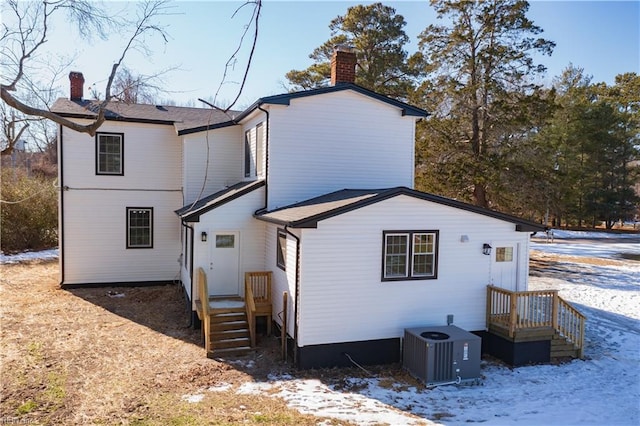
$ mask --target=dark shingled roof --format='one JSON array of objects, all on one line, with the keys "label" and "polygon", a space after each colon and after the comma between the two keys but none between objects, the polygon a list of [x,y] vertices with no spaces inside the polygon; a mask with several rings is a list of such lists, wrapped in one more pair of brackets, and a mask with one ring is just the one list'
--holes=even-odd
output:
[{"label": "dark shingled roof", "polygon": [[369,205],[400,195],[404,195],[460,209],[516,224],[516,230],[524,232],[542,231],[546,228],[542,225],[513,216],[428,193],[418,191],[404,187],[396,187],[394,188],[363,190],[345,189],[314,198],[275,210],[257,214],[256,218],[281,225],[296,228],[316,228],[318,222]]},{"label": "dark shingled roof", "polygon": [[266,104],[289,105],[292,99],[342,91],[347,90],[351,90],[361,94],[396,107],[401,110],[402,115],[421,117],[426,117],[430,115],[427,111],[362,87],[352,83],[339,83],[334,86],[330,86],[307,90],[276,95],[261,98],[236,117],[238,121],[244,118],[260,106]]},{"label": "dark shingled roof", "polygon": [[[135,122],[174,125],[179,135],[189,134],[206,130],[234,125],[264,104],[289,105],[292,99],[329,93],[350,90],[399,108],[403,116],[426,117],[430,114],[424,110],[385,96],[351,83],[341,83],[334,86],[289,93],[260,98],[244,111],[230,111],[226,113],[215,109],[139,104],[129,104],[122,102],[109,102],[105,119]],[[51,110],[65,117],[92,119],[96,117],[99,101],[93,100],[86,100],[74,101],[64,98],[60,98],[53,105]]]},{"label": "dark shingled roof", "polygon": [[240,182],[208,196],[194,203],[190,203],[175,211],[185,222],[198,222],[201,215],[209,211],[238,198],[248,193],[265,185],[265,180],[260,180],[256,181]]},{"label": "dark shingled roof", "polygon": [[[160,124],[174,125],[177,131],[201,127],[215,128],[235,124],[234,119],[241,112],[237,111],[230,111],[226,114],[218,110],[207,108],[199,108],[142,104],[130,104],[122,102],[110,102],[107,107],[105,116],[107,120],[114,120]],[[52,105],[52,111],[66,117],[94,119],[97,115],[99,101],[91,100],[74,101],[64,98],[60,98]]]}]

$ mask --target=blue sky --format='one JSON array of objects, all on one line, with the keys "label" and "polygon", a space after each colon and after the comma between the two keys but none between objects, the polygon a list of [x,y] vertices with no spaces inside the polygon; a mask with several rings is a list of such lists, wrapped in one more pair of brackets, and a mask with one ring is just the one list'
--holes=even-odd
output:
[{"label": "blue sky", "polygon": [[[156,40],[149,42],[154,53],[149,57],[134,51],[125,64],[136,72],[149,73],[170,67],[180,67],[163,76],[163,86],[170,92],[160,96],[182,103],[199,98],[212,97],[218,89],[224,72],[224,65],[236,47],[251,10],[246,6],[232,19],[233,13],[242,2],[205,1],[179,1],[173,4],[172,15],[163,18],[170,40],[166,45]],[[544,29],[543,37],[558,43],[552,57],[541,57],[539,61],[548,67],[547,83],[570,63],[583,68],[597,82],[613,83],[616,75],[625,72],[640,72],[640,1],[531,1],[528,17]],[[292,69],[304,69],[312,63],[308,55],[331,36],[328,27],[331,19],[346,12],[347,8],[358,2],[326,1],[300,1],[292,2],[265,0],[262,11],[257,49],[245,89],[235,108],[246,107],[258,98],[287,91],[285,73]],[[98,90],[103,91],[111,65],[118,56],[125,40],[115,35],[106,43],[85,44],[66,30],[64,23],[57,22],[47,47],[54,55],[77,55],[68,70],[83,71],[87,86],[95,83]],[[430,24],[438,21],[427,1],[391,1],[382,3],[395,8],[407,21],[406,31],[411,40],[406,49],[411,53],[417,49],[417,35]],[[248,39],[237,64],[229,73],[228,82],[221,89],[217,99],[219,104],[225,104],[234,98],[245,66],[249,43]],[[69,90],[66,73],[60,84],[65,93]],[[109,7],[122,8],[124,3],[110,2]]]}]

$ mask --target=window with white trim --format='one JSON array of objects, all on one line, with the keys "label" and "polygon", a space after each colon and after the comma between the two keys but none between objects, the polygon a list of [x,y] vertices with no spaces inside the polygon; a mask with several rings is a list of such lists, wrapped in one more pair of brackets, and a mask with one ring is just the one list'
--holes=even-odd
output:
[{"label": "window with white trim", "polygon": [[147,208],[127,207],[127,248],[153,248],[153,208]]},{"label": "window with white trim", "polygon": [[383,254],[382,281],[425,279],[437,279],[438,230],[433,230],[427,231],[383,231]]},{"label": "window with white trim", "polygon": [[123,152],[124,134],[120,133],[96,133],[96,175],[124,175],[123,163],[124,164]]},{"label": "window with white trim", "polygon": [[287,237],[287,233],[283,230],[278,230],[277,235],[277,249],[276,253],[277,257],[276,262],[278,267],[283,270],[286,270],[286,259]]}]

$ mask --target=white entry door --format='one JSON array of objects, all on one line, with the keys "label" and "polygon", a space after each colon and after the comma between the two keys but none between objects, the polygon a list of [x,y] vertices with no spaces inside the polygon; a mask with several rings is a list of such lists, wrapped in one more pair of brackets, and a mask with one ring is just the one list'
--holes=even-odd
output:
[{"label": "white entry door", "polygon": [[515,242],[504,242],[501,241],[492,243],[492,252],[491,277],[492,285],[512,291],[519,291],[518,274],[518,258],[519,244]]},{"label": "white entry door", "polygon": [[210,289],[210,294],[214,296],[226,296],[231,295],[235,296],[239,295],[239,232],[214,232],[210,247],[210,264],[208,276]]}]

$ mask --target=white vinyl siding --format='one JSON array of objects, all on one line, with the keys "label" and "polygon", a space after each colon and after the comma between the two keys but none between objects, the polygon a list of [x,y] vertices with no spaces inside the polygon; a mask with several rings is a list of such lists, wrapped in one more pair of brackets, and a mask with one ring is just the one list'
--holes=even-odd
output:
[{"label": "white vinyl siding", "polygon": [[[181,193],[174,192],[161,195],[155,192],[121,191],[71,191],[65,191],[64,232],[66,242],[63,250],[64,260],[64,284],[71,284],[133,282],[150,281],[173,281],[179,268],[178,261],[181,252],[180,231],[180,224],[173,211],[181,202]],[[140,205],[153,207],[153,248],[141,250],[127,249],[128,240],[126,207]]]},{"label": "white vinyl siding", "polygon": [[[178,271],[178,259],[181,252],[180,223],[173,212],[183,206],[182,191],[181,142],[173,126],[106,121],[101,127],[101,133],[125,134],[124,154],[124,175],[117,177],[96,174],[95,155],[96,143],[93,137],[63,128],[60,151],[63,166],[61,180],[64,187],[61,194],[64,200],[64,210],[59,213],[62,232],[62,284],[109,283],[119,282],[170,281],[174,280]],[[142,250],[127,249],[127,207],[153,208],[153,248]]]},{"label": "white vinyl siding", "polygon": [[[215,238],[215,234],[223,234],[230,231],[238,232],[240,239],[237,243],[240,250],[239,261],[240,293],[244,291],[243,278],[245,272],[265,270],[265,223],[254,218],[252,213],[264,206],[264,187],[261,187],[234,200],[218,207],[202,215],[199,222],[193,223],[195,239],[194,244],[194,272],[200,267],[209,272],[210,261],[209,250],[210,241],[202,242],[200,236],[202,232],[207,232],[209,240]],[[210,287],[211,295],[216,290]],[[214,284],[212,276],[212,286]]]},{"label": "white vinyl siding", "polygon": [[269,142],[269,210],[345,188],[384,188],[398,186],[413,187],[415,117],[402,116],[401,110],[368,97],[349,91],[342,91],[321,95],[295,99],[287,106],[270,105]]},{"label": "white vinyl siding", "polygon": [[[271,266],[276,258],[277,242],[281,228],[272,224],[267,224],[266,237],[266,248],[267,270],[273,271],[272,293],[274,320],[281,325],[283,316],[274,314],[282,312],[284,308],[283,301],[283,293],[287,292],[288,296],[287,303],[287,333],[290,337],[294,337],[296,304],[295,296],[296,286],[296,275],[297,271],[296,267],[297,257],[297,240],[287,232],[286,245],[286,249],[285,270]],[[301,232],[293,228],[290,232],[299,237]]]},{"label": "white vinyl siding", "polygon": [[[516,231],[513,224],[462,210],[404,196],[399,196],[320,222],[317,229],[303,229],[301,237],[300,326],[298,332],[300,346],[319,344],[401,337],[404,328],[417,326],[446,324],[447,315],[452,314],[456,325],[466,330],[484,330],[486,287],[491,281],[491,257],[482,254],[482,244],[497,239],[518,241],[522,249],[520,276],[522,283],[526,283],[528,243],[529,233]],[[438,279],[383,282],[380,274],[382,233],[386,229],[398,229],[398,224],[407,229],[438,229]],[[469,242],[461,242],[461,235],[468,235]]]},{"label": "white vinyl siding", "polygon": [[184,161],[183,168],[185,203],[192,203],[198,196],[205,197],[243,180],[242,157],[243,150],[242,137],[242,130],[240,126],[232,126],[183,136]]},{"label": "white vinyl siding", "polygon": [[182,153],[180,138],[176,135],[174,127],[170,125],[158,125],[138,123],[128,123],[107,121],[99,129],[104,133],[119,133],[125,135],[124,152],[124,175],[117,178],[107,175],[97,175],[94,161],[96,144],[94,137],[64,128],[62,142],[64,185],[72,188],[101,188],[111,190],[117,189],[170,190],[180,191],[182,187],[181,161]]}]

